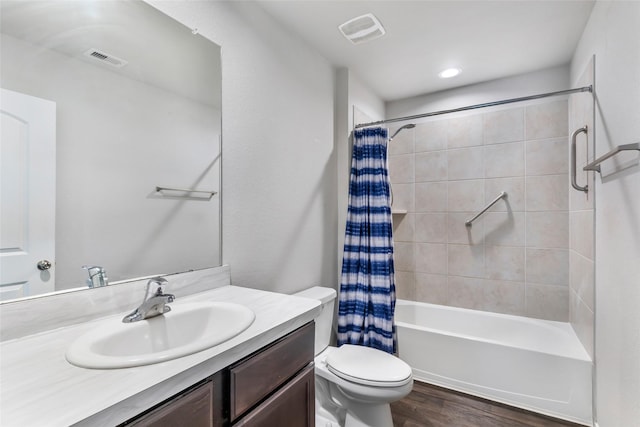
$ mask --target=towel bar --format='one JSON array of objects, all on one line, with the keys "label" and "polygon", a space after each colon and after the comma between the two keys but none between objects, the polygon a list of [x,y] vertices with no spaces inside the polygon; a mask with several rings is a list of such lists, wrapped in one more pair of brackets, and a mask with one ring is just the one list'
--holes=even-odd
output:
[{"label": "towel bar", "polygon": [[585,171],[595,171],[601,173],[600,163],[606,160],[622,151],[631,151],[635,150],[640,151],[640,142],[630,144],[620,145],[613,150],[595,160],[587,165],[582,169]]},{"label": "towel bar", "polygon": [[208,197],[205,196],[200,198],[206,198],[209,200],[217,193],[216,191],[196,190],[192,189],[172,188],[168,187],[164,187],[156,186],[155,189],[156,192],[169,191],[174,191],[190,193],[203,193],[208,195]]}]

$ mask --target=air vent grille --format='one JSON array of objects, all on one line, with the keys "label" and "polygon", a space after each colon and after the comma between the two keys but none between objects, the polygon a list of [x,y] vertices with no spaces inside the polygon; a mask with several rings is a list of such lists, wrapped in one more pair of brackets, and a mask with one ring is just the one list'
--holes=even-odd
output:
[{"label": "air vent grille", "polygon": [[355,44],[357,44],[372,40],[385,35],[385,29],[377,18],[372,14],[367,14],[351,19],[338,27],[342,34],[350,41]]},{"label": "air vent grille", "polygon": [[88,57],[109,65],[115,67],[120,68],[128,64],[128,62],[122,59],[110,54],[100,50],[96,49],[90,49],[83,54]]}]

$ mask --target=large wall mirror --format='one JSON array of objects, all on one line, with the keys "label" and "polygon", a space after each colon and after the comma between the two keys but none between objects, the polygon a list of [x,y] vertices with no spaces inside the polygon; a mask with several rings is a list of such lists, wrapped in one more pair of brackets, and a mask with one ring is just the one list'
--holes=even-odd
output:
[{"label": "large wall mirror", "polygon": [[1,130],[0,301],[77,288],[86,289],[90,284],[88,267],[102,266],[110,284],[153,275],[191,271],[221,264],[221,95],[220,47],[144,2],[120,0],[42,1],[2,1],[0,5],[1,57],[0,84]]}]

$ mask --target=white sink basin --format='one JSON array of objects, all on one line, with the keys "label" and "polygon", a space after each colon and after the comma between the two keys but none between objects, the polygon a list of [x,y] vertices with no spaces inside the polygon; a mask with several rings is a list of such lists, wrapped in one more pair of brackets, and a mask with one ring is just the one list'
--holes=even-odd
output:
[{"label": "white sink basin", "polygon": [[131,323],[124,323],[118,318],[110,318],[74,341],[67,350],[66,358],[70,363],[79,367],[101,369],[123,368],[158,363],[195,353],[222,343],[241,333],[253,323],[255,316],[252,310],[239,304],[220,302],[200,302],[196,303],[179,303],[171,305],[172,310],[166,314],[149,319]]}]

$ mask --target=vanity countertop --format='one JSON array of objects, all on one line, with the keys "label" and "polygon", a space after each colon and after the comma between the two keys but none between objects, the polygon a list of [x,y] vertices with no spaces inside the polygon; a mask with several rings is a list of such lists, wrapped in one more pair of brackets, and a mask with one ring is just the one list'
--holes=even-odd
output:
[{"label": "vanity countertop", "polygon": [[[0,425],[6,427],[71,426],[104,426],[117,425],[235,362],[312,320],[320,311],[320,302],[293,296],[234,286],[225,286],[216,289],[181,298],[174,303],[197,301],[219,301],[239,303],[252,309],[257,317],[252,325],[239,335],[217,346],[191,355],[157,364],[130,368],[103,370],[84,369],[69,364],[65,358],[65,352],[72,341],[92,328],[102,319],[3,342],[0,346]],[[122,312],[112,317],[122,317]]]}]

